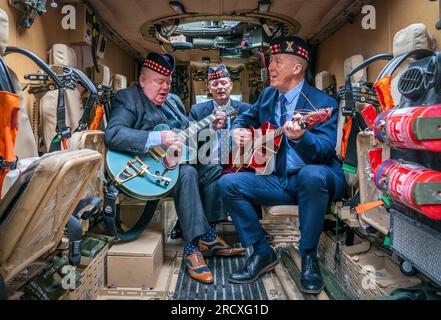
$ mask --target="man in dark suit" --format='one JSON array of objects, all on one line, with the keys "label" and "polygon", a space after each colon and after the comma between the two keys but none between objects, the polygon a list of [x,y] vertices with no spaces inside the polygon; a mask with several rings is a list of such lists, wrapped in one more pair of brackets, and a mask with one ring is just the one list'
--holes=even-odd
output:
[{"label": "man in dark suit", "polygon": [[[168,124],[171,128],[184,129],[189,126],[189,122],[185,114],[184,107],[178,97],[169,93],[172,80],[171,75],[174,70],[175,61],[172,55],[164,54],[150,53],[144,63],[139,79],[139,83],[118,92],[112,103],[111,117],[105,135],[105,142],[109,148],[121,151],[141,154],[146,152],[152,147],[160,145],[169,152],[180,151],[182,143],[174,131],[151,131],[155,126],[162,123]],[[176,212],[181,222],[183,237],[185,242],[184,257],[188,273],[193,279],[205,283],[212,283],[214,279],[212,274],[206,264],[198,245],[198,239],[210,232],[210,225],[207,220],[199,191],[198,173],[195,167],[188,164],[180,165],[178,182],[172,192],[175,202]],[[216,110],[216,119],[212,124],[212,129],[218,129],[224,126],[226,118],[224,112]]]},{"label": "man in dark suit", "polygon": [[[274,39],[271,43],[271,61],[269,68],[271,87],[265,89],[250,110],[237,117],[233,125],[233,139],[239,146],[250,140],[250,132],[247,128],[251,126],[257,128],[267,121],[278,127],[283,126],[285,134],[274,162],[274,171],[269,175],[259,175],[249,172],[224,175],[219,182],[220,193],[226,209],[231,214],[237,231],[244,247],[253,245],[254,253],[248,260],[243,269],[230,275],[229,280],[234,283],[248,283],[254,281],[262,274],[273,269],[278,264],[278,259],[273,249],[268,245],[254,205],[281,205],[298,204],[300,224],[301,238],[299,246],[302,258],[301,290],[308,293],[319,293],[323,288],[323,282],[317,260],[317,247],[325,216],[330,201],[343,196],[346,187],[344,175],[335,153],[338,110],[336,101],[309,84],[305,79],[305,74],[309,61],[309,51],[306,43],[298,37],[288,36]],[[303,110],[311,111],[321,108],[332,108],[332,115],[329,120],[308,131],[301,129],[296,111]]]},{"label": "man in dark suit", "polygon": [[[245,249],[228,246],[216,233],[216,224],[227,219],[227,215],[223,207],[222,202],[218,195],[217,184],[223,169],[222,164],[227,162],[230,149],[230,136],[229,131],[231,127],[232,117],[227,117],[226,123],[222,129],[218,130],[205,130],[200,136],[199,150],[201,151],[198,158],[199,162],[196,166],[198,173],[201,198],[207,218],[210,223],[210,232],[207,236],[203,236],[199,242],[201,250],[206,251],[208,246],[220,256],[229,256],[242,253]],[[213,95],[213,100],[193,105],[190,110],[189,116],[189,120],[195,121],[199,121],[212,114],[215,109],[221,109],[228,113],[235,111],[240,114],[248,110],[251,105],[243,102],[231,99],[230,95],[233,88],[233,84],[228,69],[223,63],[215,67],[209,67],[208,72],[208,90]],[[178,238],[180,232],[178,220],[171,233],[171,238]],[[207,148],[201,147],[205,144]]]}]

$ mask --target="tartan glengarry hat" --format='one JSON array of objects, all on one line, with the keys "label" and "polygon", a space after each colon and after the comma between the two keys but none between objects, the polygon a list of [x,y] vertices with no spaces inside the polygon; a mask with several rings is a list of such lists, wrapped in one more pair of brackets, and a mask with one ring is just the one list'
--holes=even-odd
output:
[{"label": "tartan glengarry hat", "polygon": [[279,54],[290,54],[298,56],[305,59],[309,63],[310,54],[309,47],[304,40],[298,37],[294,36],[286,36],[282,37],[278,37],[273,39],[270,44],[270,51],[272,55]]},{"label": "tartan glengarry hat", "polygon": [[144,62],[143,66],[161,74],[166,76],[170,76],[173,72],[175,68],[175,58],[171,55],[166,53],[162,54],[154,53],[156,52],[150,52]]},{"label": "tartan glengarry hat", "polygon": [[224,64],[220,64],[220,65],[213,67],[209,67],[208,72],[208,81],[217,79],[227,77],[229,78],[230,76],[229,72],[227,68]]}]

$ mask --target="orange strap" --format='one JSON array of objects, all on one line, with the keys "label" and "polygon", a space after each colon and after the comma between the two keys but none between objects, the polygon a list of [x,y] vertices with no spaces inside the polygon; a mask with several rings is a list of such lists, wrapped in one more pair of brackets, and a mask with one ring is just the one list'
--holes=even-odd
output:
[{"label": "orange strap", "polygon": [[384,205],[384,202],[380,200],[381,201],[376,201],[362,204],[358,205],[355,209],[358,215],[368,211],[380,206]]},{"label": "orange strap", "polygon": [[375,82],[374,87],[377,93],[381,107],[382,107],[383,111],[391,109],[395,106],[392,95],[391,94],[391,84],[392,76],[388,75]]},{"label": "orange strap", "polygon": [[353,120],[351,116],[350,116],[346,118],[347,120],[344,125],[343,130],[343,134],[341,144],[341,148],[340,155],[339,155],[341,159],[344,159],[346,155],[349,137],[351,131],[352,125]]},{"label": "orange strap", "polygon": [[[16,159],[16,154],[14,148],[18,127],[18,116],[20,109],[19,95],[4,91],[0,91],[0,156],[4,162],[14,162]],[[0,169],[0,192],[5,175],[11,170],[8,168]]]},{"label": "orange strap", "polygon": [[96,130],[100,128],[99,127],[104,115],[104,106],[102,105],[97,105],[95,110],[95,114],[94,118],[89,127],[91,131],[92,130]]}]

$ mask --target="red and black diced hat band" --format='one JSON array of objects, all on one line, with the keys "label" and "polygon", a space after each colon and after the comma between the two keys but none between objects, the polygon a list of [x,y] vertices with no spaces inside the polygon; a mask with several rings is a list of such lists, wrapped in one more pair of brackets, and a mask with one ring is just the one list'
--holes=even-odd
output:
[{"label": "red and black diced hat band", "polygon": [[163,75],[168,76],[169,76],[173,73],[175,66],[175,61],[174,57],[168,54],[160,54],[152,52],[151,54],[150,52],[144,62],[143,66]]},{"label": "red and black diced hat band", "polygon": [[270,51],[272,55],[277,54],[290,54],[295,55],[301,57],[305,59],[309,62],[310,55],[308,46],[304,40],[298,37],[292,36],[285,36],[283,37],[274,38],[270,44]]},{"label": "red and black diced hat band", "polygon": [[209,67],[208,72],[208,79],[209,81],[226,77],[230,78],[230,75],[228,70],[224,64],[221,64],[215,67]]}]

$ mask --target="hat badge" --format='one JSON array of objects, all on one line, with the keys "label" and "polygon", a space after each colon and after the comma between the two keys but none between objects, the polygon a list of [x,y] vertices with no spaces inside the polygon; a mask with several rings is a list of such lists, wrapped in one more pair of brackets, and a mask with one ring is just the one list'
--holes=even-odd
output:
[{"label": "hat badge", "polygon": [[292,48],[293,44],[293,41],[286,41],[286,43],[287,47],[285,51],[288,52],[294,52],[294,49]]}]

